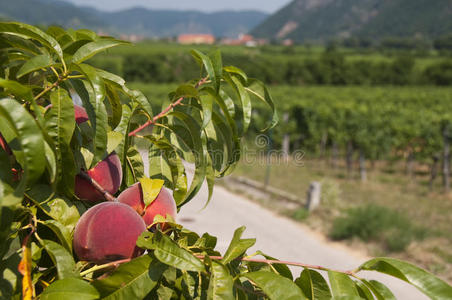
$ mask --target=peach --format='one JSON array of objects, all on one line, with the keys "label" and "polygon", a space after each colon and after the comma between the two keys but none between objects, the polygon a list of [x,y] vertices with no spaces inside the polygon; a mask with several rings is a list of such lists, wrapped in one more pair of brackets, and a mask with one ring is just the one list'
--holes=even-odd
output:
[{"label": "peach", "polygon": [[175,218],[177,213],[177,209],[176,204],[172,196],[168,190],[163,187],[160,191],[157,197],[149,206],[145,208],[145,204],[143,198],[143,194],[140,182],[135,184],[131,186],[122,192],[117,199],[122,203],[127,204],[133,208],[141,215],[142,215],[146,225],[152,224],[155,216],[160,215],[164,217],[168,214],[174,218]]},{"label": "peach", "polygon": [[[118,155],[114,152],[113,152],[91,169],[86,172],[90,177],[102,186],[105,190],[111,194],[115,194],[118,190],[122,181],[122,170],[120,161]],[[78,175],[75,177],[75,194],[82,200],[93,202],[103,201],[104,199],[103,195],[92,186],[90,182]]]},{"label": "peach", "polygon": [[103,202],[92,207],[81,216],[75,228],[73,243],[74,250],[79,260],[92,262],[97,264],[101,264],[122,259],[132,258],[141,254],[142,250],[136,246],[137,238],[146,230],[146,226],[143,220],[130,206],[117,202]]},{"label": "peach", "polygon": [[[77,105],[74,104],[74,114],[75,120],[78,125],[85,122],[89,120],[88,116],[85,109],[81,106]],[[52,107],[52,104],[49,105],[45,107],[46,110]]]},{"label": "peach", "polygon": [[83,123],[89,120],[88,116],[85,109],[82,106],[74,105],[74,110],[76,123],[79,124]]}]

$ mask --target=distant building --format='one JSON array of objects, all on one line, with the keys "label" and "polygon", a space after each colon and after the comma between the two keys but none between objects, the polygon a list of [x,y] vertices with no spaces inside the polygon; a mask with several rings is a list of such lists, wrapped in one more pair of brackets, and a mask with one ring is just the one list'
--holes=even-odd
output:
[{"label": "distant building", "polygon": [[268,41],[264,39],[256,39],[252,36],[247,34],[240,34],[238,38],[239,39],[236,39],[226,38],[221,41],[222,44],[227,45],[244,45],[250,47],[254,47],[260,45],[264,45],[268,43]]},{"label": "distant building", "polygon": [[211,44],[215,43],[215,38],[213,35],[209,34],[180,34],[177,39],[178,43],[183,44]]},{"label": "distant building", "polygon": [[144,36],[132,34],[130,35],[122,35],[121,34],[120,39],[132,42],[138,42],[142,41],[146,39],[146,37]]}]

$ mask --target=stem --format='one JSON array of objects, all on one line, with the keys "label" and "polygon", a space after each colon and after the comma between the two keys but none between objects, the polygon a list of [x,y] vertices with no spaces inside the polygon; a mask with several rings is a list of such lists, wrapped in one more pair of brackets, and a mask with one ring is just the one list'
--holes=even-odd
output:
[{"label": "stem", "polygon": [[[324,271],[332,271],[341,273],[346,274],[350,276],[356,277],[356,274],[352,271],[344,271],[331,269],[317,265],[313,265],[296,262],[286,261],[274,260],[262,259],[258,259],[246,257],[244,257],[239,260],[244,261],[271,264],[281,264],[300,267],[311,269],[314,269]],[[215,260],[220,260],[224,258],[221,256],[209,256],[210,259]],[[197,258],[202,259],[206,257],[207,256],[201,255],[196,255]]]},{"label": "stem", "polygon": [[[172,103],[161,112],[157,115],[153,117],[153,118],[142,125],[128,134],[128,136],[136,136],[136,134],[145,128],[153,124],[158,120],[163,117],[172,109],[177,106],[181,104],[181,102],[186,98],[182,97],[181,97],[176,100],[176,101]],[[195,86],[196,89],[207,82],[207,77],[205,77],[200,80]]]},{"label": "stem", "polygon": [[88,181],[94,188],[102,194],[107,201],[111,201],[116,202],[117,200],[116,198],[107,191],[97,182],[93,179],[85,172],[81,171],[78,175],[79,175],[84,179]]},{"label": "stem", "polygon": [[118,266],[120,264],[125,263],[130,261],[132,259],[128,258],[130,259],[125,259],[119,260],[101,265],[97,265],[80,273],[80,277],[81,275],[82,277],[88,274],[95,272],[95,271],[107,268],[114,266]]},{"label": "stem", "polygon": [[46,88],[40,93],[35,97],[34,96],[34,100],[37,100],[49,91],[56,87],[56,85],[57,87],[62,80],[63,82],[63,79],[59,78],[58,80],[51,85]]}]

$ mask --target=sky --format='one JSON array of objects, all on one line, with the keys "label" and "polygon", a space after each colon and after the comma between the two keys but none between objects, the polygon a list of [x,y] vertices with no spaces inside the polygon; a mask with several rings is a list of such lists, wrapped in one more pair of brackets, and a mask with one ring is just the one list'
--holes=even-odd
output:
[{"label": "sky", "polygon": [[133,7],[140,6],[152,9],[169,9],[188,10],[186,9],[208,12],[223,10],[245,10],[249,9],[262,11],[270,13],[274,12],[291,1],[292,0],[224,0],[220,1],[216,0],[65,0],[78,5],[91,6],[104,11],[115,11]]}]

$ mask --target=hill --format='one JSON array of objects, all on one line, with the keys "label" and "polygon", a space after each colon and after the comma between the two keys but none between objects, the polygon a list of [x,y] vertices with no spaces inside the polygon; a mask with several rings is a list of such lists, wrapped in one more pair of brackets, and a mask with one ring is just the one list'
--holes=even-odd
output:
[{"label": "hill", "polygon": [[104,12],[88,7],[80,7],[64,1],[52,0],[0,0],[0,19],[6,19],[41,25],[58,25],[68,28],[86,28],[103,31],[112,34],[136,34],[151,38],[173,36],[183,33],[210,33],[218,37],[234,37],[241,33],[245,33],[265,19],[269,15],[258,11],[225,11],[210,13],[194,11],[151,10],[143,8],[134,8],[117,12]]},{"label": "hill", "polygon": [[432,38],[452,32],[452,0],[446,0],[313,0],[294,0],[252,30],[251,34],[260,37],[279,39],[289,38],[299,41],[324,41],[333,38],[363,37],[377,39],[388,37],[423,37]]}]

